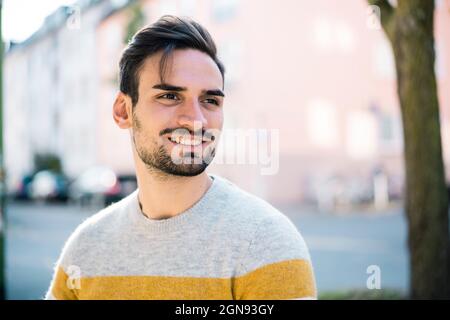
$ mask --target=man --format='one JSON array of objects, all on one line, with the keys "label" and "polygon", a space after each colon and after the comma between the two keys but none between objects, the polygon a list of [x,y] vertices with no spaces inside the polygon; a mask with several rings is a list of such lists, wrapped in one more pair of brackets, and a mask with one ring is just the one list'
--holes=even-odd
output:
[{"label": "man", "polygon": [[217,57],[215,44],[207,31],[199,24],[188,19],[171,16],[163,17],[137,33],[124,51],[120,63],[120,90],[113,105],[113,117],[118,126],[129,131],[132,142],[138,189],[126,198],[106,208],[84,221],[69,238],[55,267],[55,272],[49,289],[46,295],[46,299],[316,299],[315,280],[308,250],[302,237],[288,218],[264,201],[242,190],[227,180],[216,175],[208,175],[205,170],[213,157],[223,124],[224,80],[224,67]]}]

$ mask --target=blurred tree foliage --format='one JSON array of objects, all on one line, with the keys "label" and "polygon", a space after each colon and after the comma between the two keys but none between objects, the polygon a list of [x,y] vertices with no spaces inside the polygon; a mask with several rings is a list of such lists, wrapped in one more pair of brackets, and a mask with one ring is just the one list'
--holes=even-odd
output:
[{"label": "blurred tree foliage", "polygon": [[145,22],[145,17],[142,11],[142,9],[141,5],[137,2],[136,2],[129,6],[128,10],[129,20],[127,25],[126,30],[124,41],[127,44],[131,39],[136,32],[142,27]]},{"label": "blurred tree foliage", "polygon": [[51,153],[36,153],[34,156],[34,173],[35,173],[42,170],[48,170],[52,171],[56,173],[62,173],[62,167],[60,158],[56,155]]}]

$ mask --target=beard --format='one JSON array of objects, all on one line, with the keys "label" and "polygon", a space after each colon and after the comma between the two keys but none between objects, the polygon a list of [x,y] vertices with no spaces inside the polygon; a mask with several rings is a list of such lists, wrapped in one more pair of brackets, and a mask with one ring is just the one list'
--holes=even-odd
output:
[{"label": "beard", "polygon": [[[167,175],[171,175],[189,177],[196,176],[205,171],[211,161],[205,161],[205,159],[197,154],[190,152],[183,154],[184,155],[175,162],[167,151],[165,147],[161,145],[156,147],[155,151],[148,151],[135,144],[136,150],[138,155],[149,171],[158,171]],[[207,158],[212,160],[215,154],[215,149],[213,148]]]},{"label": "beard", "polygon": [[[133,134],[133,142],[137,153],[139,157],[145,165],[148,170],[153,173],[155,172],[163,175],[164,176],[170,175],[188,177],[196,176],[202,173],[212,161],[215,155],[215,149],[214,145],[208,146],[203,154],[196,154],[192,152],[181,152],[182,156],[179,156],[174,159],[170,155],[164,145],[160,145],[153,139],[146,139],[145,135],[141,134],[142,127],[139,120],[134,115],[133,120],[134,133]],[[135,141],[138,140],[151,141],[151,145],[148,150]],[[136,135],[142,138],[140,139],[136,139]]]}]

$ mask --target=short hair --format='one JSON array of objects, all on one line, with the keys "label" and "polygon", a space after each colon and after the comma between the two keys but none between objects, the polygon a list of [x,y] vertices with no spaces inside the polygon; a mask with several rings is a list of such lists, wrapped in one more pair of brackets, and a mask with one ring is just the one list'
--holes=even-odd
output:
[{"label": "short hair", "polygon": [[208,55],[217,65],[224,81],[225,68],[221,61],[218,59],[216,46],[211,36],[207,30],[198,23],[188,18],[169,15],[164,15],[155,22],[139,30],[132,38],[123,52],[119,64],[119,75],[120,91],[131,97],[133,106],[137,103],[138,99],[139,74],[140,68],[146,58],[161,51],[163,52],[160,62],[159,69],[159,74],[162,81],[163,81],[168,58],[175,49],[196,49]]}]

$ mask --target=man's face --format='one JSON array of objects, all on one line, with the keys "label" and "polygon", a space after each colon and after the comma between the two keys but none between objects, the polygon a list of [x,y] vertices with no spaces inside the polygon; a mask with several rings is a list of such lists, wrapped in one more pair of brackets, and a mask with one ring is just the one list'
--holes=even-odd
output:
[{"label": "man's face", "polygon": [[216,64],[208,55],[197,50],[189,49],[174,50],[167,62],[167,69],[162,84],[159,73],[159,62],[162,54],[156,54],[146,59],[139,73],[139,96],[137,104],[133,107],[133,116],[132,137],[138,155],[149,170],[162,172],[166,174],[181,176],[194,176],[203,172],[214,157],[215,149],[223,123],[223,98],[222,94],[223,78]]}]

